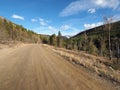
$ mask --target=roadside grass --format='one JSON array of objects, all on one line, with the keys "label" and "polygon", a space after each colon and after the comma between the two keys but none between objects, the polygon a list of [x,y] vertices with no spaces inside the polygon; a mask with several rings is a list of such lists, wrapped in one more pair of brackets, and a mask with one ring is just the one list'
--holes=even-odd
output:
[{"label": "roadside grass", "polygon": [[19,46],[23,44],[22,42],[18,41],[0,41],[0,49],[10,48]]},{"label": "roadside grass", "polygon": [[113,83],[114,83],[120,86],[120,64],[117,64],[111,61],[106,58],[102,57],[98,57],[93,55],[87,54],[84,52],[80,52],[71,50],[67,50],[62,48],[59,48],[51,46],[47,46],[47,47],[51,47],[49,48],[51,49],[56,53],[62,56],[67,60],[73,64],[82,66],[83,67],[87,69],[92,72],[93,72],[98,75],[98,76],[106,79],[112,82]]}]

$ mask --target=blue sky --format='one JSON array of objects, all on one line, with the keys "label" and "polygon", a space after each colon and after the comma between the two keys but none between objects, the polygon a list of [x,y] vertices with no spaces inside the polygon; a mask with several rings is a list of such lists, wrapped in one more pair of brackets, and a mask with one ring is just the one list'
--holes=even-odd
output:
[{"label": "blue sky", "polygon": [[114,22],[120,20],[120,0],[1,0],[0,3],[0,16],[2,16],[15,23],[23,26],[26,28],[34,31],[41,34],[48,34],[50,35],[55,33],[56,35],[60,30],[63,35],[74,35],[84,30],[98,26],[103,24],[104,23],[103,16],[112,17]]}]

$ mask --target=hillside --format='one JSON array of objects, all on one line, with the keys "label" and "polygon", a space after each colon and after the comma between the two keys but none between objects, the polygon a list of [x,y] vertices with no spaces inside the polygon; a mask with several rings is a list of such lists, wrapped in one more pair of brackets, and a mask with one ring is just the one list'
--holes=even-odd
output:
[{"label": "hillside", "polygon": [[18,41],[24,42],[27,43],[35,43],[39,41],[40,37],[39,35],[34,32],[30,30],[28,30],[20,25],[18,25],[2,17],[0,17],[0,42],[2,43],[3,42]]},{"label": "hillside", "polygon": [[[85,31],[81,32],[74,36],[72,37],[74,38],[78,37],[82,35],[86,32],[86,33],[88,36],[95,35],[101,35],[103,33],[107,33],[107,30],[103,29],[106,27],[103,25],[102,26],[94,27],[96,28],[89,29]],[[111,37],[116,37],[120,38],[120,21],[117,22],[113,23],[112,24],[111,33]]]},{"label": "hillside", "polygon": [[[108,27],[107,29],[105,25],[103,25],[98,27],[97,27],[81,32],[78,34],[70,38],[67,42],[66,48],[70,49],[81,50],[86,52],[92,54],[100,56],[108,57],[109,55],[109,44],[108,37],[109,39]],[[120,51],[119,53],[120,49],[120,21],[113,23],[111,23],[110,39],[111,43],[110,42],[111,46],[111,52],[112,58],[119,58],[120,56]]]},{"label": "hillside", "polygon": [[[109,57],[110,53],[109,52],[109,43],[108,39],[109,37],[108,32],[108,28],[104,25],[87,30],[80,33],[68,39],[62,36],[61,32],[58,32],[58,35],[52,34],[54,35],[44,35],[38,34],[30,30],[25,29],[25,28],[20,25],[18,25],[2,17],[0,17],[0,43],[14,41],[18,41],[26,43],[36,43],[41,42],[47,44],[53,45],[54,46],[63,47],[67,49],[74,49],[80,51],[86,51],[84,52],[100,56]],[[120,56],[120,21],[113,23],[111,23],[110,39],[111,47],[111,54],[112,58],[119,58]]]}]

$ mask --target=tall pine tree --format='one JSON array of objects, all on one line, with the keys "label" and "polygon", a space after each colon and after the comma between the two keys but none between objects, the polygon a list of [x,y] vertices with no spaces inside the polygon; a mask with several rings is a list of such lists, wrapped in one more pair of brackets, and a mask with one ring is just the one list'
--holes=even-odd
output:
[{"label": "tall pine tree", "polygon": [[57,41],[57,45],[58,47],[62,47],[62,35],[60,31],[58,33]]}]

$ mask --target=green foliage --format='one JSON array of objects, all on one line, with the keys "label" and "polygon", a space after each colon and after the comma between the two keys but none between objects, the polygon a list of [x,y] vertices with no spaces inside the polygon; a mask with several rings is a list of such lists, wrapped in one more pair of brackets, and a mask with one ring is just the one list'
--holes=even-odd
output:
[{"label": "green foliage", "polygon": [[42,43],[47,44],[49,44],[49,36],[47,35],[40,35],[40,40],[41,38]]},{"label": "green foliage", "polygon": [[89,42],[88,43],[90,44],[87,44],[86,51],[91,54],[97,55],[98,51],[98,50],[95,45],[91,38],[89,38]]},{"label": "green foliage", "polygon": [[58,32],[57,41],[57,45],[58,47],[62,47],[63,42],[62,37],[62,35],[60,31]]},{"label": "green foliage", "polygon": [[[104,25],[102,26],[97,27],[92,29],[87,30],[80,33],[75,36],[68,39],[65,36],[64,38],[59,30],[58,35],[57,37],[55,34],[54,34],[50,36],[46,35],[41,35],[37,34],[31,30],[28,30],[23,27],[23,26],[15,24],[5,19],[0,17],[0,40],[15,40],[30,43],[38,43],[38,41],[41,41],[43,43],[48,44],[59,47],[64,47],[68,49],[81,50],[91,54],[93,54],[108,57],[109,55],[108,48],[109,50],[108,36],[109,34],[107,29],[106,29]],[[111,44],[112,56],[115,57],[119,58],[120,56],[120,25],[120,21],[117,22],[113,23],[112,24],[111,30],[110,32]]]},{"label": "green foliage", "polygon": [[[109,47],[108,42],[108,31],[105,27],[104,24],[103,26],[95,27],[97,28],[90,29],[86,31],[84,31],[71,38],[68,40],[67,41],[67,48],[70,49],[76,49],[86,51],[88,53],[102,56],[107,57],[109,56],[108,47]],[[112,56],[114,57],[118,57],[116,58],[120,57],[119,48],[120,50],[120,21],[117,22],[113,23],[112,22],[111,32],[110,30],[111,44]]]},{"label": "green foliage", "polygon": [[15,24],[10,21],[8,21],[8,20],[4,18],[0,18],[0,33],[1,31],[0,35],[0,39],[4,40],[2,39],[9,40],[15,40],[25,42],[33,43],[34,41],[34,43],[37,42],[37,37],[36,39],[37,35],[35,32],[34,32],[26,29],[20,25]]},{"label": "green foliage", "polygon": [[57,44],[57,38],[55,34],[54,34],[50,36],[50,45],[56,46]]}]

